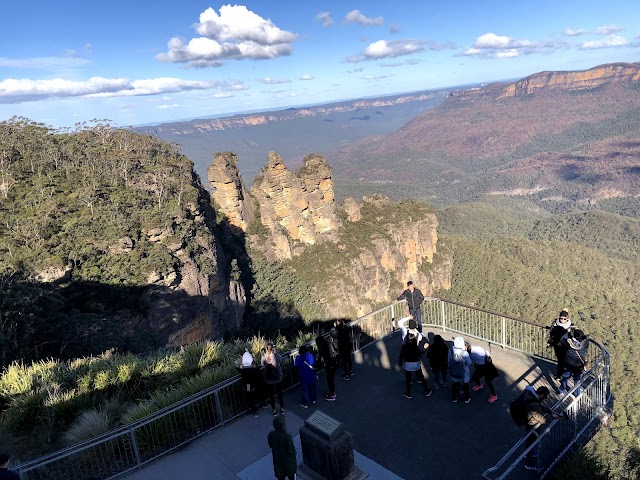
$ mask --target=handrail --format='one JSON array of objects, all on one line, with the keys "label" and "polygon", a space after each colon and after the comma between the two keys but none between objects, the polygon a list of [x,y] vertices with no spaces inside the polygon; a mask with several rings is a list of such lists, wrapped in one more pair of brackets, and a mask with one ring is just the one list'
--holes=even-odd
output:
[{"label": "handrail", "polygon": [[[24,463],[16,468],[25,480],[63,479],[68,480],[95,478],[111,479],[141,467],[152,460],[173,450],[214,429],[224,425],[247,411],[244,395],[239,382],[239,374],[131,423],[84,442]],[[454,332],[537,357],[550,360],[546,347],[546,333],[544,328],[534,323],[452,301],[430,297],[422,305],[423,325]],[[544,477],[598,417],[611,398],[609,382],[609,353],[598,343],[590,340],[590,357],[593,366],[570,392],[553,407],[558,409],[565,405],[575,428],[568,432],[558,430],[568,424],[557,420],[550,423],[530,448],[540,448]],[[406,301],[400,301],[383,307],[347,324],[350,330],[354,352],[389,335],[393,331],[392,320],[401,316],[399,311],[406,312]],[[528,450],[522,450],[526,439],[521,439],[495,466],[484,472],[483,477],[492,480],[506,479],[523,460]],[[283,355],[284,388],[289,388],[297,384],[292,360],[299,349],[293,349]],[[585,410],[585,405],[590,402],[593,406]],[[573,396],[578,389],[582,390],[580,395]]]}]

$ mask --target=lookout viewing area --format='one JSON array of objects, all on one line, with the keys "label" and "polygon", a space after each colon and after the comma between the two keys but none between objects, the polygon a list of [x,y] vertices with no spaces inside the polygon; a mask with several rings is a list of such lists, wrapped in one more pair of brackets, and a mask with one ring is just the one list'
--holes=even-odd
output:
[{"label": "lookout viewing area", "polygon": [[[402,341],[396,320],[408,314],[404,301],[389,305],[349,323],[354,350],[354,374],[349,382],[336,375],[337,401],[325,401],[326,380],[320,373],[317,404],[302,409],[298,387],[285,392],[285,422],[297,446],[299,464],[301,457],[298,429],[317,409],[342,423],[352,435],[356,466],[369,475],[371,480],[484,478],[488,480],[545,478],[573,448],[584,445],[608,418],[612,402],[609,352],[595,340],[589,339],[588,367],[580,382],[562,396],[552,375],[556,368],[552,349],[546,347],[547,330],[539,325],[438,298],[426,298],[422,306],[423,334],[430,340],[438,333],[450,344],[453,336],[462,336],[473,345],[480,345],[490,352],[500,375],[494,382],[499,400],[489,405],[487,388],[471,394],[471,403],[451,401],[451,386],[434,391],[426,398],[419,384],[413,384],[413,399],[404,398],[404,371],[397,365]],[[90,480],[120,478],[131,480],[173,479],[275,479],[266,435],[272,428],[272,409],[260,410],[257,419],[250,415],[238,377],[234,377],[137,421],[96,438],[15,467],[23,480]],[[538,449],[539,472],[524,469],[526,447],[524,427],[516,427],[508,411],[509,403],[529,385],[549,387],[551,395],[544,404],[565,417],[551,420],[541,427],[533,447]],[[283,353],[284,389],[295,386],[298,378],[292,363],[298,351]],[[431,371],[426,380],[433,386]]]}]

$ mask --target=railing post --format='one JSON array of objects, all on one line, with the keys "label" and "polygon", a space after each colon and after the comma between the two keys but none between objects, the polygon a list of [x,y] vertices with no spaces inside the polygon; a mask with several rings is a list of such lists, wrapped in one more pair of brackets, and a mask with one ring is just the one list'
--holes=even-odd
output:
[{"label": "railing post", "polygon": [[502,336],[501,334],[502,340],[502,348],[505,348],[506,346],[506,321],[505,317],[502,317]]},{"label": "railing post", "polygon": [[137,441],[135,435],[135,429],[131,429],[129,432],[131,439],[131,443],[132,445],[135,458],[138,469],[141,465],[140,453],[138,448]]},{"label": "railing post", "polygon": [[446,324],[445,309],[445,305],[443,301],[441,300],[440,299],[441,305],[441,314],[442,326],[443,332],[446,331]]},{"label": "railing post", "polygon": [[219,397],[219,390],[215,390],[217,391],[214,391],[214,396],[216,412],[221,420],[221,424],[224,426],[226,422],[225,418],[224,418],[222,409]]}]

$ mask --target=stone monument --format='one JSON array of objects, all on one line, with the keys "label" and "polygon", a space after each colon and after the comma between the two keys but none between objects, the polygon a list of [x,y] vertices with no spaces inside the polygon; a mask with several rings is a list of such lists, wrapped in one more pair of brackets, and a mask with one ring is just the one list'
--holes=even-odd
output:
[{"label": "stone monument", "polygon": [[298,478],[305,480],[364,480],[370,476],[358,469],[354,463],[353,443],[351,434],[345,430],[344,425],[320,411],[315,411],[305,422],[304,426],[300,428],[300,435],[303,457],[303,462],[299,465]]}]

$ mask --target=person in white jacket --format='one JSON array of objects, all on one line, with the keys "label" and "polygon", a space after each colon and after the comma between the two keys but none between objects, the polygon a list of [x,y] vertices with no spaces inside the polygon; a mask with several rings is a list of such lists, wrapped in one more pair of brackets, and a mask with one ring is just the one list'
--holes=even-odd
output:
[{"label": "person in white jacket", "polygon": [[466,404],[471,401],[469,384],[470,380],[470,367],[472,363],[471,357],[467,351],[465,342],[463,337],[455,337],[453,346],[449,352],[448,360],[449,366],[449,371],[452,383],[452,400],[455,404],[458,401],[461,389],[464,393],[464,400]]}]

